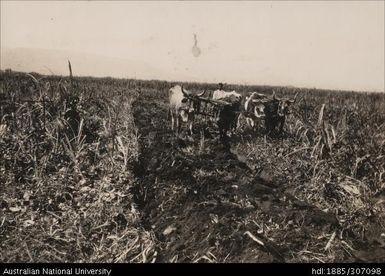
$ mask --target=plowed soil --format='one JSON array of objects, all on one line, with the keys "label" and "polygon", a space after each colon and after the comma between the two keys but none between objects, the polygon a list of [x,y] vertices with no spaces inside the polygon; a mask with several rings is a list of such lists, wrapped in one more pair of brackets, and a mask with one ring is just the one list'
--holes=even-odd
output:
[{"label": "plowed soil", "polygon": [[[167,102],[144,97],[138,99],[133,106],[135,120],[140,136],[140,159],[134,170],[139,182],[135,189],[136,201],[142,213],[142,221],[146,228],[154,232],[158,242],[159,262],[295,262],[309,251],[315,256],[308,248],[323,250],[328,240],[319,241],[324,233],[333,233],[341,228],[335,215],[321,210],[315,206],[297,199],[290,193],[290,189],[285,178],[275,175],[274,171],[254,165],[253,167],[245,162],[245,158],[234,150],[235,136],[230,146],[224,145],[215,137],[219,135],[202,130],[201,126],[196,126],[194,139],[182,135],[178,138],[170,131],[167,118]],[[353,257],[341,249],[336,251],[336,260],[353,261]]]}]

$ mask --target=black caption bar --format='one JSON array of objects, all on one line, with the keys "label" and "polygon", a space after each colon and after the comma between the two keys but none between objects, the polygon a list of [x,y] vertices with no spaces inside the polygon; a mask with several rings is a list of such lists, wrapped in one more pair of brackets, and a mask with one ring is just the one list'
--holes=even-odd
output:
[{"label": "black caption bar", "polygon": [[284,264],[279,263],[257,264],[133,264],[73,263],[8,263],[0,263],[0,275],[69,275],[73,276],[82,275],[94,275],[109,276],[128,275],[127,273],[153,273],[174,272],[179,274],[181,271],[185,270],[189,272],[200,271],[207,273],[219,272],[226,273],[236,273],[236,276],[243,272],[250,272],[262,275],[280,273],[277,275],[288,275],[292,273],[296,275],[328,276],[343,275],[355,276],[362,275],[385,276],[385,267],[384,263],[363,264],[353,263],[342,264],[338,263],[334,264]]}]

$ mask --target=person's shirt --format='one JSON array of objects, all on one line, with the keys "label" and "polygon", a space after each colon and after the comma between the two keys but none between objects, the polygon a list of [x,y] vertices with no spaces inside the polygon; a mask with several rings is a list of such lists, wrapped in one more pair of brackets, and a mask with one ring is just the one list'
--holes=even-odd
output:
[{"label": "person's shirt", "polygon": [[230,102],[233,102],[240,101],[241,97],[242,96],[234,91],[229,92],[222,90],[218,90],[220,89],[216,90],[215,90],[213,94],[213,100],[222,100]]},{"label": "person's shirt", "polygon": [[213,100],[217,100],[221,99],[226,98],[227,94],[227,92],[223,90],[218,89],[214,91],[213,94]]}]

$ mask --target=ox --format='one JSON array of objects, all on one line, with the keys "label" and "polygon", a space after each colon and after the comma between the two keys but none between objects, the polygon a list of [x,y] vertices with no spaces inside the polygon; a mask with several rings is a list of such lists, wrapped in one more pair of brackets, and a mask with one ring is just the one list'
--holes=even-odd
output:
[{"label": "ox", "polygon": [[197,109],[199,112],[200,103],[199,98],[205,94],[205,91],[199,94],[195,95],[186,90],[182,87],[179,84],[169,89],[169,116],[171,116],[171,129],[179,134],[181,129],[182,122],[188,123],[188,127],[191,135],[193,134],[193,123],[196,111]]},{"label": "ox", "polygon": [[264,103],[266,103],[267,99],[266,95],[255,92],[253,92],[250,96],[246,97],[246,99],[243,105],[243,115],[246,120],[247,125],[252,128],[256,127],[257,120],[259,120],[265,117],[264,110],[265,106]]},{"label": "ox", "polygon": [[[267,134],[272,134],[278,127],[278,133],[282,134],[287,114],[289,114],[289,109],[290,105],[294,103],[296,100],[298,93],[296,93],[293,99],[283,98],[277,98],[275,95],[275,91],[273,91],[272,99],[258,99],[252,98],[251,100],[254,106],[259,107],[254,109],[254,116],[260,118],[264,118],[265,122],[265,126]],[[260,116],[257,115],[260,114]]]},{"label": "ox", "polygon": [[278,105],[278,112],[277,110],[278,117],[278,121],[277,125],[279,129],[279,133],[282,133],[286,118],[286,116],[290,114],[290,106],[296,101],[298,94],[298,92],[297,92],[294,97],[293,99],[285,98],[277,98],[274,96],[275,99],[278,100],[279,104]]},{"label": "ox", "polygon": [[227,136],[227,132],[230,130],[235,131],[237,127],[238,118],[241,106],[242,95],[234,91],[229,92],[221,90],[216,90],[213,94],[213,100],[223,102],[223,104],[218,111],[217,116],[217,121],[220,133],[220,136],[223,140]]}]

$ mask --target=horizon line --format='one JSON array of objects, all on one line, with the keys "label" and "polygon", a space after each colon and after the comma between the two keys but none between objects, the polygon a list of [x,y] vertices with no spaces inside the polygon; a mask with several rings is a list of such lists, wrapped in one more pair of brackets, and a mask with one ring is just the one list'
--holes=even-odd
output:
[{"label": "horizon line", "polygon": [[[140,59],[132,59],[93,52],[86,52],[62,48],[61,49],[55,48],[40,48],[18,47],[6,47],[0,46],[0,51],[25,50],[51,51],[55,52],[70,53],[82,55],[88,55],[108,59],[125,61],[140,62],[147,66],[159,71],[158,74],[164,71],[156,65]],[[329,88],[309,85],[307,86],[297,86],[294,84],[276,84],[272,83],[256,84],[251,80],[238,81],[236,80],[230,80],[229,83],[235,85],[261,86],[282,87],[295,87],[299,89],[313,89],[335,91],[352,91],[357,92],[380,93],[385,93],[385,87],[381,89],[344,89],[333,87]],[[120,77],[116,75],[103,75],[106,73],[101,73],[100,76],[92,75],[88,75],[88,72],[83,74],[79,74],[78,76],[101,78],[106,77],[124,79],[158,80],[160,81],[177,82],[210,83],[208,84],[223,82],[221,83],[226,83],[225,78],[219,81],[211,81],[199,78],[191,77],[191,80],[180,80],[183,78],[188,76],[180,75],[182,76],[175,76],[179,79],[172,78],[168,79],[164,79],[160,76],[154,78],[146,77],[132,77],[124,76]],[[46,73],[39,73],[44,68],[52,73],[51,69],[46,64],[40,69],[36,68],[33,70],[37,73],[44,75]],[[22,70],[21,72],[29,72],[31,71]],[[2,69],[2,65],[0,61],[0,69]],[[66,58],[71,59],[68,55]],[[66,76],[64,75],[58,75],[59,76]],[[62,67],[66,69],[66,66]],[[8,68],[14,70],[16,69],[10,68]]]},{"label": "horizon line", "polygon": [[[287,88],[305,90],[316,90],[320,91],[341,92],[367,93],[369,94],[376,93],[385,93],[385,91],[367,90],[362,90],[340,89],[334,89],[315,87],[306,87],[291,85],[260,84],[240,83],[233,83],[221,82],[228,86],[248,86],[250,87],[255,86],[260,87],[283,88]],[[102,76],[82,75],[78,75],[74,74],[73,77],[86,78],[94,78],[98,79],[109,78],[121,80],[151,81],[155,81],[173,83],[179,82],[182,83],[205,84],[213,85],[218,83],[216,82],[199,81],[177,80],[170,80],[151,78],[122,77],[111,76],[109,75]],[[47,74],[41,73],[34,71],[23,71],[15,70],[11,68],[2,69],[0,65],[0,73],[7,72],[8,69],[13,73],[37,74],[42,76],[65,77],[70,77],[69,75],[51,74]]]}]

